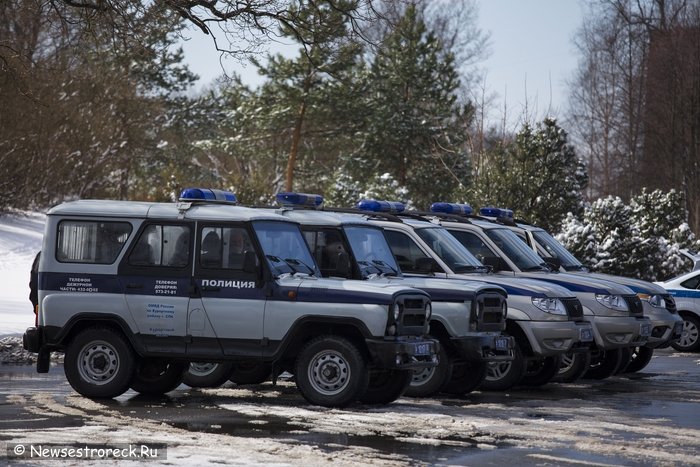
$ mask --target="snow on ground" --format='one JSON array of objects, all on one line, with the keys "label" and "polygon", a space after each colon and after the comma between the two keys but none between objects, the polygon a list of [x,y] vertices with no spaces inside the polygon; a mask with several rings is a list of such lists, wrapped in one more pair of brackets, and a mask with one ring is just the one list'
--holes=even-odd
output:
[{"label": "snow on ground", "polygon": [[45,220],[45,214],[20,212],[0,215],[0,336],[23,333],[27,327],[32,326],[34,322],[34,317],[31,304],[28,299],[29,291],[28,283],[31,265],[36,254],[41,249]]}]

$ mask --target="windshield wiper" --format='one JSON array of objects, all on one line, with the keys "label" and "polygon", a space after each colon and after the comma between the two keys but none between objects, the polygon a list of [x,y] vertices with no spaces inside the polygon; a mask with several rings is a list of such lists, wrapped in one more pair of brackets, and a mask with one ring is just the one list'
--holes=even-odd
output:
[{"label": "windshield wiper", "polygon": [[551,269],[544,263],[540,264],[542,265],[537,265],[522,269],[526,272],[533,271],[550,271],[551,273]]},{"label": "windshield wiper", "polygon": [[363,269],[367,269],[372,268],[376,269],[377,273],[382,274],[383,270],[376,265],[371,263],[367,261],[357,261],[357,265],[363,266]]},{"label": "windshield wiper", "polygon": [[384,261],[380,260],[372,260],[373,265],[378,265],[386,268],[390,270],[390,272],[382,272],[383,275],[388,275],[399,276],[399,271],[394,268],[390,265]]},{"label": "windshield wiper", "polygon": [[301,272],[294,266],[298,266],[300,265],[305,267],[309,271],[309,275],[315,275],[315,270],[311,267],[302,261],[298,259],[294,258],[285,258],[284,261],[296,272]]},{"label": "windshield wiper", "polygon": [[490,269],[486,266],[482,265],[462,265],[458,266],[455,266],[454,271],[456,272],[454,273],[469,272],[486,272]]}]

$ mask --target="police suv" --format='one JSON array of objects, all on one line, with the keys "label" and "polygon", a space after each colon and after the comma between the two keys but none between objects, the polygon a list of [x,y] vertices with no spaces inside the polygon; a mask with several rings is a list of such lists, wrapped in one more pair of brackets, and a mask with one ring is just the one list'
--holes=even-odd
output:
[{"label": "police suv", "polygon": [[[516,278],[509,278],[487,273],[487,268],[482,264],[462,245],[442,227],[430,222],[425,216],[405,214],[402,203],[372,200],[362,200],[356,206],[370,222],[382,228],[394,256],[406,277],[425,276],[440,278],[476,280],[503,287],[508,292],[508,310],[506,322],[506,334],[513,337],[515,341],[513,361],[490,362],[481,389],[504,390],[518,384],[537,386],[549,382],[557,373],[562,355],[568,352],[587,355],[593,340],[591,325],[583,319],[583,311],[580,301],[568,289],[540,281]],[[582,374],[586,367],[581,368],[577,361],[576,373],[572,377],[572,381]]]},{"label": "police suv", "polygon": [[500,275],[532,278],[553,283],[571,290],[581,301],[586,319],[593,324],[596,349],[592,354],[591,366],[586,373],[586,377],[600,379],[613,375],[628,364],[633,348],[645,345],[651,333],[652,325],[650,319],[644,316],[642,302],[634,291],[619,283],[578,275],[554,272],[508,228],[487,218],[483,214],[496,216],[512,215],[512,211],[485,207],[482,216],[473,216],[469,205],[461,205],[457,212],[450,203],[434,203],[431,207],[436,222],[443,226],[476,256],[492,267]]},{"label": "police suv", "polygon": [[[555,270],[606,280],[621,284],[633,290],[642,301],[645,316],[651,320],[651,332],[645,344],[634,348],[631,359],[624,372],[635,372],[644,368],[650,362],[655,348],[664,348],[678,341],[683,331],[683,319],[679,316],[673,296],[660,285],[637,279],[598,273],[592,273],[560,243],[546,231],[539,227],[511,217],[488,217],[509,228]],[[493,210],[485,212],[493,214]]]},{"label": "police suv", "polygon": [[476,281],[439,279],[420,277],[403,277],[381,228],[369,222],[360,214],[334,211],[334,208],[319,208],[323,201],[322,196],[297,193],[279,193],[276,200],[282,207],[274,211],[299,223],[324,277],[363,279],[373,284],[382,283],[414,287],[430,293],[433,311],[430,323],[430,335],[440,341],[440,357],[438,367],[415,370],[407,395],[419,397],[431,395],[439,391],[455,394],[465,394],[477,388],[485,378],[487,362],[506,362],[512,360],[513,337],[500,334],[505,330],[507,309],[506,292],[501,286]]},{"label": "police suv", "polygon": [[438,342],[422,337],[427,333],[431,309],[428,293],[413,288],[356,281],[323,280],[296,222],[272,213],[236,206],[234,194],[209,189],[186,189],[178,204],[97,200],[82,200],[62,204],[49,210],[38,272],[38,299],[36,325],[24,333],[24,348],[39,353],[37,371],[48,372],[50,351],[65,351],[64,373],[74,390],[87,397],[116,397],[130,388],[142,393],[163,393],[178,387],[189,362],[264,362],[294,372],[300,393],[311,403],[326,406],[345,406],[359,399],[368,403],[387,403],[399,397],[409,384],[412,370],[437,366]]}]

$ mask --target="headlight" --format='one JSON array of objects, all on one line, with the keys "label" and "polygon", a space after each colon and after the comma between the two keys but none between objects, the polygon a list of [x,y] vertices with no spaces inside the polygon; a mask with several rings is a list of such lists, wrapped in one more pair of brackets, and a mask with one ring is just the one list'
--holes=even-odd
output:
[{"label": "headlight", "polygon": [[430,320],[432,313],[432,307],[430,303],[426,303],[425,309],[426,321]]},{"label": "headlight", "polygon": [[651,306],[659,308],[665,308],[665,302],[663,296],[659,295],[652,295],[641,293],[637,293],[638,297],[642,300],[646,300]]},{"label": "headlight", "polygon": [[629,311],[629,308],[625,300],[619,295],[610,295],[596,294],[595,297],[598,302],[604,306],[613,310],[618,311]]},{"label": "headlight", "polygon": [[563,303],[559,299],[553,298],[532,298],[532,303],[537,307],[543,311],[549,313],[559,315],[567,315],[566,310]]},{"label": "headlight", "polygon": [[508,310],[507,301],[504,300],[502,305],[502,309],[503,317],[506,318],[507,318],[507,312]]},{"label": "headlight", "polygon": [[393,313],[394,321],[398,321],[400,316],[400,306],[398,303],[394,305],[393,309]]}]

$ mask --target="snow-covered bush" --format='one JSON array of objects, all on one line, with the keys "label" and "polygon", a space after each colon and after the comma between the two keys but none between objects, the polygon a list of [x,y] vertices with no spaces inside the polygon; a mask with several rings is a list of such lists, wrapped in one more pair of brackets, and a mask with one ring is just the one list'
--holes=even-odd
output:
[{"label": "snow-covered bush", "polygon": [[579,260],[594,271],[652,280],[662,280],[681,273],[686,266],[679,249],[694,247],[697,242],[687,223],[687,215],[682,194],[672,190],[666,193],[659,190],[649,192],[643,190],[640,194],[632,198],[628,206],[618,196],[599,199],[586,206],[580,219],[570,213],[563,222],[562,231],[557,237]]}]

